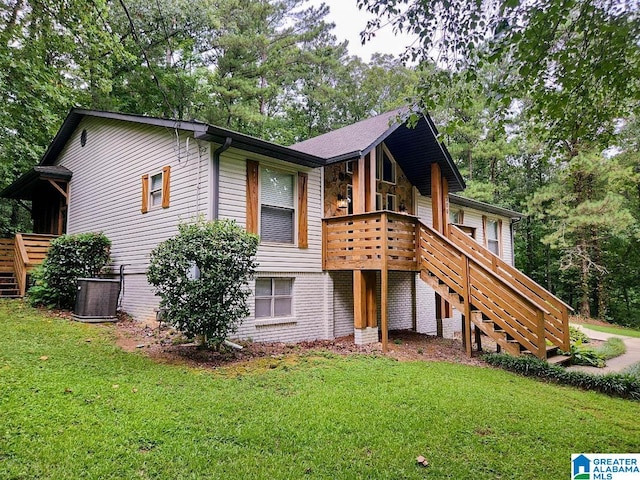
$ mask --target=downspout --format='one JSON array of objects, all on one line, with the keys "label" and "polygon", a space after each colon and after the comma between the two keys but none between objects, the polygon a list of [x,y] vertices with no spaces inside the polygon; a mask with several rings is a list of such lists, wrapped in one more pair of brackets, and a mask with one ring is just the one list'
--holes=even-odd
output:
[{"label": "downspout", "polygon": [[217,220],[219,215],[219,197],[220,181],[219,177],[220,167],[220,155],[224,152],[231,146],[232,141],[232,137],[226,137],[223,144],[213,152],[213,163],[212,167],[213,171],[213,175],[211,189],[212,203],[211,220]]}]

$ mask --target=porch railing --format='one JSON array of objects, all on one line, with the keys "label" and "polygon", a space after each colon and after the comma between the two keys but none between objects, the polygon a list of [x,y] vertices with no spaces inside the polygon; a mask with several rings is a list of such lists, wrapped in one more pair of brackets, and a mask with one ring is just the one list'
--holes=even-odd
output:
[{"label": "porch railing", "polygon": [[369,213],[323,219],[323,270],[381,270],[385,261],[387,270],[418,271],[418,266],[416,252],[416,218],[408,215],[385,211],[378,211]]},{"label": "porch railing", "polygon": [[27,276],[39,265],[43,262],[49,248],[51,240],[55,239],[57,236],[53,235],[35,234],[23,234],[17,233],[14,239],[14,251],[13,255],[14,267],[14,272],[20,296],[24,296],[26,292],[27,282]]},{"label": "porch railing", "polygon": [[570,346],[568,315],[573,309],[568,305],[545,289],[523,273],[511,265],[507,263],[475,241],[454,225],[450,225],[449,238],[454,244],[468,255],[473,257],[477,262],[500,277],[507,280],[528,296],[549,311],[545,315],[545,337],[553,344],[558,346],[564,351],[568,351]]}]

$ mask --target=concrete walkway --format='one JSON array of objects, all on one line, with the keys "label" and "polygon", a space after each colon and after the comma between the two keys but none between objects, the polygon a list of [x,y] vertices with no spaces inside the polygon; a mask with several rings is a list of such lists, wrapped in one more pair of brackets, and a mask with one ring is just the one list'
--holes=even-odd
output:
[{"label": "concrete walkway", "polygon": [[576,324],[571,324],[571,326],[578,328],[590,338],[596,340],[606,340],[613,337],[618,337],[624,341],[626,348],[626,353],[622,355],[606,361],[606,367],[602,368],[575,365],[567,368],[571,370],[577,370],[592,373],[601,374],[621,371],[635,363],[640,362],[640,338],[631,337],[615,334],[610,334],[589,329],[588,325]]}]

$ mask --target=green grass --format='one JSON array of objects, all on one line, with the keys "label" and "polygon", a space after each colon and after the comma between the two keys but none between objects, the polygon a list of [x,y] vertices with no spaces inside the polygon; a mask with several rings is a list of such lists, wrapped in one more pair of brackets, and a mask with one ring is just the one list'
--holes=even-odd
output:
[{"label": "green grass", "polygon": [[613,337],[608,339],[602,344],[594,349],[597,353],[601,355],[605,360],[609,359],[614,358],[623,354],[626,352],[626,347],[622,339],[615,337]]},{"label": "green grass", "polygon": [[[109,328],[68,322],[62,319],[47,318],[16,301],[0,303],[0,479],[120,479],[151,478],[155,479],[404,478],[465,478],[484,479],[529,477],[553,479],[570,476],[570,454],[581,452],[640,452],[640,403],[543,383],[496,369],[442,363],[400,362],[373,356],[338,357],[322,353],[259,360],[245,366],[211,371],[155,363],[138,353],[125,353],[114,346]],[[416,465],[415,457],[423,454],[431,464],[426,470]]]},{"label": "green grass", "polygon": [[640,330],[633,329],[629,328],[612,326],[607,326],[591,324],[586,324],[582,326],[587,329],[607,333],[631,337],[640,338]]}]

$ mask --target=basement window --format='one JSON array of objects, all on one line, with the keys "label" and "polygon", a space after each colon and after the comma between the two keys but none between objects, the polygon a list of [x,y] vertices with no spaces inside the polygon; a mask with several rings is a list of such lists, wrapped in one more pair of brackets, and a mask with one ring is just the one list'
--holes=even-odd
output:
[{"label": "basement window", "polygon": [[293,278],[257,278],[255,286],[255,318],[264,318],[287,317],[292,315],[292,290]]}]

